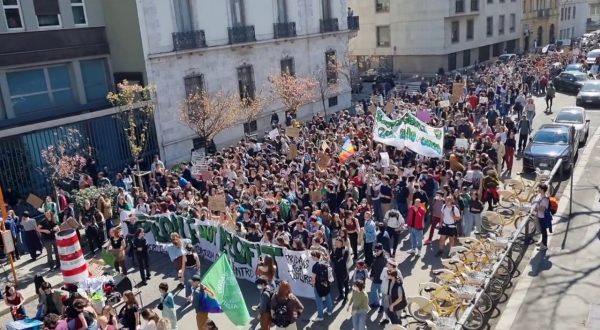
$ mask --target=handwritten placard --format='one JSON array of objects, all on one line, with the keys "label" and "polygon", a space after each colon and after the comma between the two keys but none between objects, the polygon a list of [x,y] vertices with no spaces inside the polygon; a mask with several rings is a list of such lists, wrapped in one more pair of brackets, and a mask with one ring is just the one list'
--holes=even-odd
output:
[{"label": "handwritten placard", "polygon": [[451,99],[452,103],[456,103],[460,101],[464,94],[464,83],[453,83],[452,90],[452,97]]},{"label": "handwritten placard", "polygon": [[322,169],[323,169],[327,168],[329,164],[330,158],[329,156],[323,153],[319,153],[317,156],[317,157],[318,166]]},{"label": "handwritten placard", "polygon": [[281,134],[279,134],[279,129],[278,130],[277,128],[272,130],[268,133],[268,137],[272,140],[276,140],[274,139]]},{"label": "handwritten placard", "polygon": [[455,145],[457,148],[468,149],[469,145],[468,139],[464,138],[459,138],[455,140]]},{"label": "handwritten placard", "polygon": [[385,168],[388,168],[390,165],[390,161],[389,154],[386,152],[382,152],[381,154],[380,152],[381,162],[381,166]]},{"label": "handwritten placard", "polygon": [[287,127],[285,131],[285,134],[290,137],[295,138],[297,138],[300,134],[300,128],[296,127]]},{"label": "handwritten placard", "polygon": [[36,195],[31,193],[27,196],[26,202],[35,208],[41,208],[42,204],[44,203],[42,199]]},{"label": "handwritten placard", "polygon": [[226,212],[226,200],[224,195],[216,195],[214,196],[209,196],[208,202],[208,206],[209,210],[214,211]]},{"label": "handwritten placard", "polygon": [[450,107],[450,100],[441,100],[443,101],[439,101],[438,105],[440,106],[438,107],[445,108]]},{"label": "handwritten placard", "polygon": [[76,230],[80,228],[78,221],[71,217],[67,219],[60,225],[60,229],[63,230],[73,229]]},{"label": "handwritten placard", "polygon": [[485,97],[481,96],[483,97],[479,97],[479,104],[486,104],[488,103],[488,99],[489,98]]},{"label": "handwritten placard", "polygon": [[292,160],[295,159],[298,153],[298,150],[296,145],[295,144],[291,144],[289,147],[289,151],[287,157],[288,160]]}]

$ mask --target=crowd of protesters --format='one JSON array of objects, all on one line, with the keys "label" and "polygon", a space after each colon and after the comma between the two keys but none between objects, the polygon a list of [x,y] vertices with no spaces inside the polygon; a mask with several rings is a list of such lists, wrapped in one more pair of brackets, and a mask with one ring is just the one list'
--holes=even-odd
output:
[{"label": "crowd of protesters", "polygon": [[[123,211],[136,211],[148,214],[178,213],[222,222],[248,241],[276,245],[297,251],[308,250],[315,262],[311,271],[317,312],[314,322],[322,321],[333,312],[335,287],[338,301],[351,307],[353,328],[365,330],[366,314],[373,307],[386,315],[381,323],[400,324],[406,300],[397,258],[402,241],[407,235],[410,242],[408,253],[417,258],[429,251],[437,257],[446,256],[458,236],[468,236],[481,229],[481,211],[495,208],[502,177],[512,175],[514,159],[526,146],[534,117],[540,114],[531,97],[546,95],[550,111],[554,94],[550,91],[553,63],[568,64],[582,59],[566,52],[547,55],[533,55],[510,61],[477,66],[468,73],[439,77],[430,87],[427,83],[418,93],[401,87],[326,118],[317,114],[307,123],[285,122],[299,128],[298,136],[287,136],[284,126],[274,125],[279,133],[272,139],[247,138],[206,158],[207,171],[199,176],[188,163],[171,172],[156,155],[151,165],[151,173],[143,188],[133,186],[131,170],[115,174],[95,169],[81,175],[80,188],[112,185],[120,191],[114,200],[104,194],[96,200],[87,200],[76,213],[67,191],[57,190],[58,201],[48,195],[41,208],[44,218],[37,222],[27,214],[10,213],[6,223],[15,236],[20,254],[28,252],[33,260],[45,249],[50,269],[59,265],[55,235],[60,224],[72,218],[83,228],[88,248],[92,255],[106,246],[114,256],[116,270],[126,274],[135,260],[143,282],[151,277],[147,243],[133,216],[122,222],[118,215]],[[408,112],[427,110],[430,116],[429,125],[444,128],[444,158],[427,158],[407,149],[399,150],[373,141],[374,105],[386,108],[389,117],[397,118]],[[257,285],[264,295],[256,307],[264,330],[272,323],[283,329],[293,329],[304,307],[291,291],[290,283],[278,283],[275,261],[266,256],[256,269]],[[175,232],[169,254],[177,269],[180,286],[191,301],[198,291],[200,261],[192,246],[185,244]],[[93,314],[84,298],[76,298],[65,320],[97,322],[100,330],[115,322],[110,316],[89,318],[85,311]],[[337,155],[341,145],[349,138],[357,152],[349,159],[342,163]],[[225,195],[227,212],[214,212],[208,209],[208,198]],[[441,101],[452,100],[452,83],[464,83],[463,95],[448,107],[441,106]],[[132,315],[157,321],[151,311],[140,311],[132,304]],[[55,312],[45,317],[51,322],[65,312],[54,306]],[[383,166],[381,152],[388,152],[390,163]],[[467,146],[457,144],[457,139],[467,139]],[[127,237],[122,234],[122,226],[127,226]],[[163,287],[161,291],[165,298],[168,290]],[[175,321],[172,314],[163,319]],[[393,107],[384,107],[388,101],[393,103]],[[201,315],[203,326],[208,321]]]}]

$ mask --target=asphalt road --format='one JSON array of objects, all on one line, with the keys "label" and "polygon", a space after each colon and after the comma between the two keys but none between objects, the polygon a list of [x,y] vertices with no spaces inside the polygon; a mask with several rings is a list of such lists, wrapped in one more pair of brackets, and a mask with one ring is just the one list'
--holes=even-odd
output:
[{"label": "asphalt road", "polygon": [[[400,265],[405,281],[405,288],[408,295],[418,295],[418,283],[426,282],[431,279],[430,271],[442,267],[439,258],[434,257],[435,251],[430,247],[425,248],[421,253],[422,257],[417,259],[404,252],[408,250],[408,237],[404,237],[402,252],[397,253],[396,258]],[[159,298],[158,283],[165,281],[174,289],[177,283],[173,280],[174,274],[173,269],[166,255],[152,254],[151,259],[151,268],[153,276],[148,285],[141,288],[141,298],[145,306],[156,307]],[[298,323],[299,329],[351,329],[350,313],[339,303],[335,305],[334,314],[319,322],[311,322],[310,319],[315,316],[315,302],[311,299],[301,299],[306,308]],[[178,305],[179,329],[195,329],[195,316],[190,306],[182,306],[185,302],[182,291],[175,300]],[[240,285],[244,294],[248,308],[258,302],[258,291],[252,282],[241,280]],[[535,102],[538,113],[534,119],[534,127],[551,122],[552,115],[547,115],[543,113],[545,106],[543,98],[536,98]],[[555,113],[562,107],[575,105],[575,97],[571,95],[565,95],[558,93],[553,108]],[[232,325],[224,314],[213,314],[209,315],[221,329],[234,329]],[[600,126],[600,111],[589,110],[588,115],[591,120],[590,135]],[[381,314],[370,312],[368,316],[367,327],[375,329],[381,328],[378,323],[381,318]],[[35,313],[36,300],[24,306],[30,315]],[[9,315],[0,316],[0,330],[11,320]],[[513,177],[521,170],[521,160],[517,159],[513,168]],[[139,280],[139,273],[135,270],[130,270],[132,279]],[[410,323],[409,328],[414,329],[421,327],[412,320],[408,319]],[[255,320],[247,329],[253,329],[258,324]],[[49,276],[60,276],[57,272],[46,275]],[[255,315],[251,310],[251,317]]]}]

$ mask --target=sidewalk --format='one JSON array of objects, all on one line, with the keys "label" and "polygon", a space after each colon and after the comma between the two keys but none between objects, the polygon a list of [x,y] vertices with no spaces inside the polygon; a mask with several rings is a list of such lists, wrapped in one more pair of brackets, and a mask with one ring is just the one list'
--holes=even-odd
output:
[{"label": "sidewalk", "polygon": [[600,186],[600,130],[596,130],[580,157],[574,173],[573,200],[572,216],[569,221],[569,205],[570,187],[567,186],[560,201],[559,211],[555,217],[554,232],[550,237],[549,248],[546,252],[534,252],[530,263],[524,271],[495,329],[499,330],[542,329],[546,330],[593,329],[600,329],[600,284],[600,210],[598,206]]}]

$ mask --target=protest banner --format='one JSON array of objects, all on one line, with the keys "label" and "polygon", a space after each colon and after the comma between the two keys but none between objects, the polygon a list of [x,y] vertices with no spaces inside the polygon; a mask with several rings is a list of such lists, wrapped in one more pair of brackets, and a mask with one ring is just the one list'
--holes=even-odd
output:
[{"label": "protest banner", "polygon": [[203,221],[189,217],[174,214],[164,215],[153,215],[137,214],[137,223],[145,232],[147,241],[153,251],[165,252],[170,242],[170,233],[175,232],[179,233],[181,237],[190,241],[200,251],[203,258],[212,262],[218,259],[221,253],[226,253],[230,260],[233,271],[237,279],[244,279],[252,282],[256,280],[255,270],[261,256],[268,255],[273,258],[277,266],[276,279],[291,283],[294,294],[303,297],[310,298],[314,297],[313,287],[310,283],[312,266],[315,262],[311,259],[309,250],[301,251],[292,251],[281,247],[268,244],[250,242],[238,236],[228,229],[211,220]]},{"label": "protest banner", "polygon": [[376,115],[376,121],[374,126],[373,135],[375,141],[401,149],[405,147],[423,156],[434,158],[441,158],[443,155],[443,138],[444,134],[442,128],[435,128],[427,125],[410,113],[405,114],[402,118],[391,120],[383,111],[379,110]]}]

